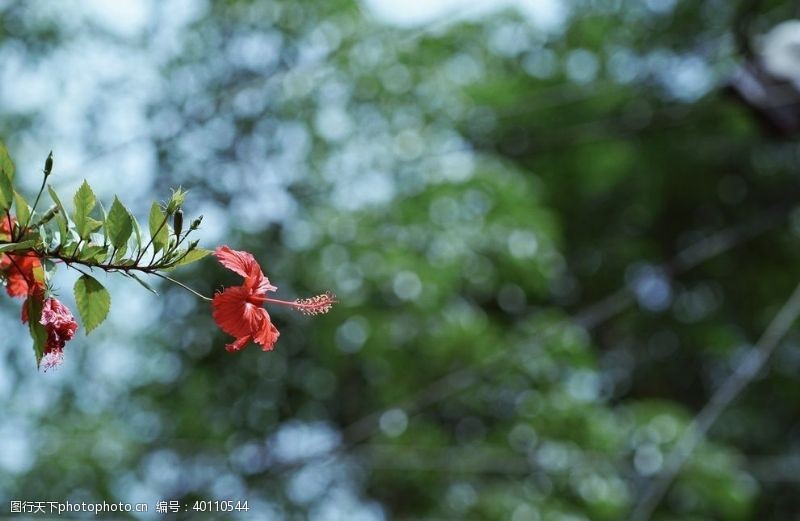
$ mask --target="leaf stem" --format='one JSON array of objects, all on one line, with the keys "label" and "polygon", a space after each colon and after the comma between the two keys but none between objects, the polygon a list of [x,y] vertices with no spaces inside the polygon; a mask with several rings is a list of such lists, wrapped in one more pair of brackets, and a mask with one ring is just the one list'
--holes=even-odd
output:
[{"label": "leaf stem", "polygon": [[151,273],[156,276],[171,282],[183,288],[201,298],[207,301],[212,301],[213,299],[206,296],[200,293],[188,286],[168,276],[158,272]]},{"label": "leaf stem", "polygon": [[13,227],[10,213],[8,209],[7,208],[5,212],[7,223],[8,223],[9,235],[11,239],[10,241],[11,243],[16,242],[15,237],[14,239]]},{"label": "leaf stem", "polygon": [[47,179],[49,174],[45,172],[41,186],[38,192],[33,205],[30,212],[29,211],[28,217],[24,226],[20,227],[20,237],[28,227],[30,223],[32,216],[35,211],[42,194],[45,188]]},{"label": "leaf stem", "polygon": [[73,263],[65,262],[68,268],[71,268],[86,276],[90,276],[90,274],[74,265]]},{"label": "leaf stem", "polygon": [[[165,211],[165,216],[163,221],[154,234],[151,234],[150,238],[147,244],[140,251],[136,258],[136,262],[138,263],[144,255],[148,247],[152,244],[154,239],[167,223],[169,217]],[[151,264],[155,258],[156,253],[154,248],[153,256],[151,259]]]}]

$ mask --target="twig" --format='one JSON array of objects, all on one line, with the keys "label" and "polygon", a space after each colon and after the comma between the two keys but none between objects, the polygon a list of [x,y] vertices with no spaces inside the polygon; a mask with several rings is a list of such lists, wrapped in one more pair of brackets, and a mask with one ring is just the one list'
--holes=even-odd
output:
[{"label": "twig", "polygon": [[65,262],[66,266],[69,268],[73,269],[86,276],[91,276],[90,274],[79,268],[72,263],[69,263]]},{"label": "twig", "polygon": [[30,224],[32,218],[37,207],[42,194],[45,188],[49,173],[45,173],[43,177],[42,183],[40,188],[38,192],[33,205],[28,215],[25,225],[20,227],[20,237],[22,236]]},{"label": "twig", "polygon": [[179,281],[161,273],[157,272],[152,272],[153,275],[171,282],[183,288],[206,301],[212,301],[213,299],[203,295],[190,287],[184,284]]},{"label": "twig", "polygon": [[[145,247],[141,249],[136,259],[137,264],[145,254],[148,247],[153,243],[154,239],[167,223],[169,216],[165,212],[165,216],[161,224],[157,229],[155,233],[151,234],[150,238]],[[155,257],[156,253],[154,248],[153,255],[151,259],[151,264]]]},{"label": "twig", "polygon": [[761,370],[783,338],[800,315],[800,283],[766,329],[756,344],[743,358],[739,365],[711,397],[709,401],[693,420],[683,433],[673,449],[667,456],[662,470],[650,483],[643,493],[631,514],[630,521],[644,521],[648,520],[676,477],[700,442],[724,410],[730,405]]}]

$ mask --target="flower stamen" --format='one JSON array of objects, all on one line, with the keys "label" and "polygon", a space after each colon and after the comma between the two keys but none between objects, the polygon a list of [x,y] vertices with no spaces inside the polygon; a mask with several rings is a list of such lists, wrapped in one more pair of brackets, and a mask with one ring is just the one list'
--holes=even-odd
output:
[{"label": "flower stamen", "polygon": [[322,315],[330,311],[334,305],[338,302],[334,294],[330,292],[325,293],[308,298],[296,299],[293,301],[287,301],[265,297],[263,301],[271,303],[290,307],[308,316]]}]

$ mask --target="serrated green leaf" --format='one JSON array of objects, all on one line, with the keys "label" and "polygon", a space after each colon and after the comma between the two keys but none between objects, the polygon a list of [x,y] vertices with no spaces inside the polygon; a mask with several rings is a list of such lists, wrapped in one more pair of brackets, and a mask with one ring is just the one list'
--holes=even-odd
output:
[{"label": "serrated green leaf", "polygon": [[68,229],[68,223],[66,211],[57,194],[50,184],[48,187],[48,192],[51,198],[58,208],[59,211],[56,213],[55,218],[57,222],[60,234],[60,240],[62,244],[69,238]]},{"label": "serrated green leaf", "polygon": [[79,235],[82,239],[86,239],[92,231],[89,220],[89,216],[96,205],[96,198],[91,188],[85,179],[75,194],[73,200],[75,207],[75,211],[73,215],[74,222]]},{"label": "serrated green leaf", "polygon": [[43,325],[40,323],[41,319],[43,304],[43,300],[35,298],[28,298],[25,302],[25,309],[27,316],[30,335],[33,341],[33,347],[36,359],[37,367],[38,368],[42,359],[47,340],[47,333]]},{"label": "serrated green leaf", "polygon": [[16,216],[19,223],[21,223],[20,226],[25,226],[30,223],[30,208],[27,202],[23,196],[19,193],[15,191],[14,193],[15,205]]},{"label": "serrated green leaf", "polygon": [[200,248],[195,248],[187,253],[185,252],[179,252],[178,260],[173,266],[181,266],[189,264],[200,260],[212,253],[211,250]]},{"label": "serrated green leaf", "polygon": [[127,273],[127,275],[131,278],[135,280],[140,284],[146,289],[150,291],[156,295],[158,295],[158,292],[151,286],[145,281],[132,272]]},{"label": "serrated green leaf", "polygon": [[149,229],[154,249],[156,253],[166,247],[169,239],[168,227],[166,223],[166,217],[157,202],[154,202],[151,208],[149,216]]},{"label": "serrated green leaf", "polygon": [[106,289],[95,279],[88,275],[82,275],[76,282],[74,286],[74,293],[77,306],[87,335],[105,320],[109,312],[111,303],[110,295]]},{"label": "serrated green leaf", "polygon": [[120,249],[125,246],[133,231],[133,226],[129,212],[122,204],[116,196],[106,218],[106,228],[110,242],[115,248]]},{"label": "serrated green leaf", "polygon": [[0,244],[0,253],[7,252],[17,251],[21,250],[30,249],[35,246],[36,242],[32,240],[22,242],[14,243]]}]

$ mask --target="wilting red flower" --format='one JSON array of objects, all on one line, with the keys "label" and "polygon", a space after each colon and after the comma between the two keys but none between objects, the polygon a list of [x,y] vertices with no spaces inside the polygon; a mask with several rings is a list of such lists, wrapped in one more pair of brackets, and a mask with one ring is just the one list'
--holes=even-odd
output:
[{"label": "wilting red flower", "polygon": [[213,319],[222,330],[237,338],[234,342],[226,345],[226,350],[233,352],[241,350],[251,341],[261,345],[263,351],[272,350],[280,334],[272,323],[269,315],[262,305],[266,302],[289,306],[307,314],[320,314],[328,311],[335,301],[332,295],[327,294],[309,299],[297,300],[290,302],[266,297],[267,291],[277,291],[276,287],[271,285],[258,263],[250,253],[233,250],[227,246],[220,246],[215,251],[215,255],[223,266],[244,277],[244,283],[240,286],[229,287],[215,294],[213,300]]},{"label": "wilting red flower", "polygon": [[[78,325],[69,309],[55,298],[44,299],[44,293],[36,293],[29,299],[38,299],[41,303],[43,299],[41,317],[39,321],[47,333],[47,337],[43,352],[42,364],[46,370],[59,365],[63,362],[63,350],[67,341],[71,340],[77,331]],[[27,306],[28,300],[23,306],[22,319],[23,323],[28,321]]]},{"label": "wilting red flower", "polygon": [[44,351],[44,355],[43,363],[46,369],[60,365],[63,360],[63,350],[67,341],[71,340],[75,335],[78,325],[69,309],[56,299],[52,298],[47,298],[44,303],[40,323],[44,326],[48,336]]},{"label": "wilting red flower", "polygon": [[[39,271],[42,267],[40,259],[32,252],[18,253],[0,254],[0,272],[6,281],[6,289],[8,294],[13,297],[25,297],[44,290],[44,282],[36,277],[35,271]],[[10,240],[13,227],[17,220],[12,217],[4,216],[0,221],[0,237],[4,240]]]}]

